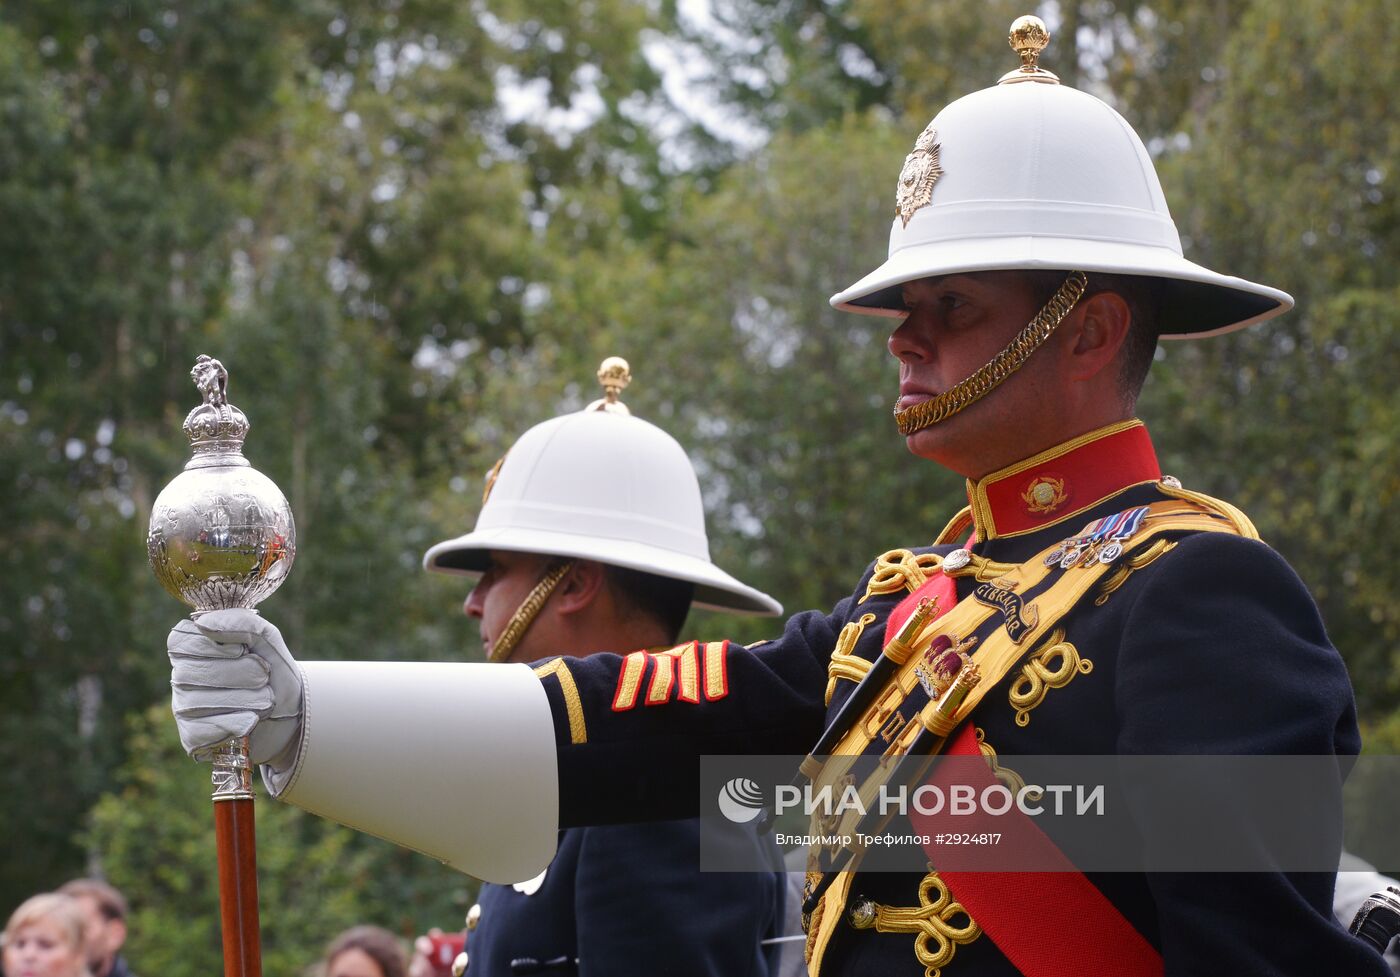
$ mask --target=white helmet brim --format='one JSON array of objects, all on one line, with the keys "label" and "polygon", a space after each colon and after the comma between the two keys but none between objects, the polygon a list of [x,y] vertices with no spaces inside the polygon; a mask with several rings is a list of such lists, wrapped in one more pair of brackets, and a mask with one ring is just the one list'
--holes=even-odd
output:
[{"label": "white helmet brim", "polygon": [[489,551],[496,550],[586,559],[692,583],[696,586],[694,604],[712,609],[746,614],[779,615],[783,606],[766,594],[742,583],[713,564],[683,553],[660,550],[657,546],[621,539],[555,530],[541,531],[511,526],[474,532],[436,544],[426,552],[423,563],[426,570],[478,578],[489,566]]},{"label": "white helmet brim", "polygon": [[992,270],[1074,270],[1162,278],[1166,292],[1158,314],[1162,339],[1201,338],[1225,333],[1280,315],[1293,307],[1293,297],[1280,289],[1217,273],[1162,248],[1088,239],[1058,237],[1043,233],[1035,237],[997,238],[929,243],[902,248],[871,273],[829,300],[834,308],[862,314],[900,316],[906,312],[899,287],[922,278]]}]

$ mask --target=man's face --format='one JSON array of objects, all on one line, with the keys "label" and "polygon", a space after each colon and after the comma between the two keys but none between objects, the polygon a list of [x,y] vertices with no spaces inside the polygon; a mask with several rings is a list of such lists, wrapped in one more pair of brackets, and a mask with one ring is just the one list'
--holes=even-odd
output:
[{"label": "man's face", "polygon": [[[465,601],[463,612],[479,621],[484,651],[489,656],[493,645],[525,598],[540,580],[551,558],[543,555],[491,550],[489,567]],[[531,639],[540,629],[533,624],[525,633],[508,658],[512,662],[531,662],[552,653],[546,649],[531,650],[542,643]],[[542,617],[549,610],[547,605],[541,612]]]},{"label": "man's face", "polygon": [[77,896],[76,900],[84,915],[85,948],[90,967],[95,974],[105,974],[115,957],[125,937],[125,924],[118,920],[108,920],[102,912],[96,899],[89,896]]},{"label": "man's face", "polygon": [[[891,335],[887,345],[900,364],[899,408],[903,409],[948,391],[992,359],[1038,312],[1043,302],[1025,275],[1015,272],[983,272],[922,279],[902,286],[908,315]],[[1054,337],[1021,368],[992,393],[944,421],[907,436],[908,449],[970,478],[980,477],[1062,439],[1054,435],[1056,415]]]}]

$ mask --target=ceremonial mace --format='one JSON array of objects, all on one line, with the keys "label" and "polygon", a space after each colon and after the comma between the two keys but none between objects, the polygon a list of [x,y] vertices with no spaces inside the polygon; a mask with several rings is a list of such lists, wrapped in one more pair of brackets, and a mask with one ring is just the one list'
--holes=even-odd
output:
[{"label": "ceremonial mace", "polygon": [[[194,609],[193,618],[205,611],[232,608],[252,609],[277,589],[285,579],[295,557],[295,528],[289,504],[274,482],[250,466],[241,451],[250,424],[242,411],[227,402],[227,371],[219,361],[201,354],[190,374],[204,399],[186,418],[183,425],[193,454],[183,471],[164,488],[154,503],[147,542],[149,559],[157,578],[168,592]],[[225,977],[261,977],[253,798],[247,737],[238,737],[214,749],[212,777]]]}]

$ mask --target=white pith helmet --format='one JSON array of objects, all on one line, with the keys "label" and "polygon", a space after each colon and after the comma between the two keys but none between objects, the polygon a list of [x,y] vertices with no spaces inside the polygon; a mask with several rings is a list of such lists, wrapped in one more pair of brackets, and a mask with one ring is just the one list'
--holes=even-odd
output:
[{"label": "white pith helmet", "polygon": [[[494,473],[473,531],[430,547],[423,560],[427,570],[475,576],[487,570],[490,549],[588,559],[696,584],[694,604],[721,610],[770,615],[781,613],[781,603],[738,580],[711,563],[698,478],[684,450],[676,440],[656,426],[631,416],[615,397],[625,380],[608,390],[608,396],[583,411],[556,417],[532,427],[515,442]],[[615,359],[610,358],[600,372],[600,381]]]},{"label": "white pith helmet", "polygon": [[1007,74],[997,86],[967,95],[946,106],[926,128],[900,174],[897,213],[891,229],[888,258],[881,266],[829,300],[834,307],[858,313],[896,316],[905,314],[900,285],[926,277],[989,270],[1078,270],[1160,278],[1165,289],[1158,316],[1162,338],[1194,338],[1225,333],[1288,311],[1294,300],[1284,291],[1218,273],[1186,260],[1152,161],[1137,134],[1117,112],[1098,98],[1065,86],[1034,62],[1049,36],[1037,18],[1020,18],[1012,27],[1012,46],[1022,54],[1023,68]]}]

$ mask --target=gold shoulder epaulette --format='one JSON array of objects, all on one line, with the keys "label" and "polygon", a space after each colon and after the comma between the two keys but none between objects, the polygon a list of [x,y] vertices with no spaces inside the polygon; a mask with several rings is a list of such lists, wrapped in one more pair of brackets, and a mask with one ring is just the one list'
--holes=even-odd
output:
[{"label": "gold shoulder epaulette", "polygon": [[1260,535],[1249,517],[1236,507],[1229,503],[1204,494],[1185,489],[1175,479],[1163,478],[1158,487],[1167,496],[1187,501],[1213,514],[1220,516],[1233,526],[1239,536],[1260,541]]}]

